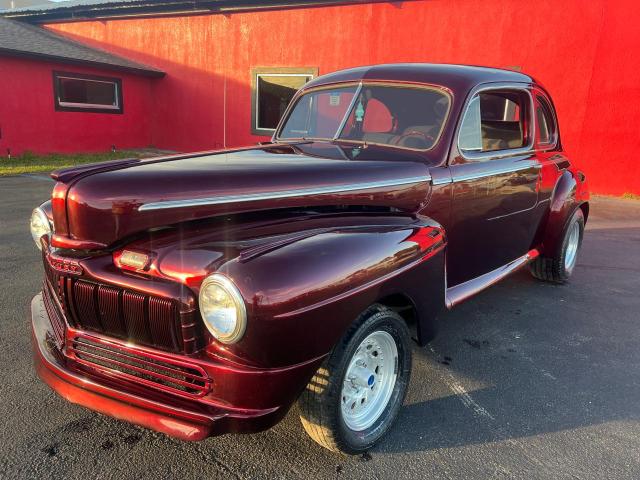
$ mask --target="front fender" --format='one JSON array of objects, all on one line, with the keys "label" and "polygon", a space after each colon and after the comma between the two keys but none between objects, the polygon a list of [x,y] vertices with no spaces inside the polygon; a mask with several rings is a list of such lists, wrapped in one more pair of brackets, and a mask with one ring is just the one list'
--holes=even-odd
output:
[{"label": "front fender", "polygon": [[209,344],[213,354],[231,354],[244,363],[257,365],[282,366],[297,364],[328,354],[346,329],[367,307],[385,297],[400,294],[409,298],[414,305],[419,320],[418,331],[420,340],[433,336],[433,319],[444,304],[444,230],[431,220],[410,218],[403,224],[363,225],[331,229],[307,235],[301,232],[298,239],[273,248],[261,246],[256,253],[248,250],[217,268],[235,282],[246,301],[249,319],[245,335],[239,343],[223,348],[215,342]]},{"label": "front fender", "polygon": [[558,247],[561,241],[565,225],[575,210],[582,205],[587,203],[589,199],[589,194],[585,174],[574,169],[570,169],[563,172],[557,181],[551,197],[548,217],[544,227],[544,231],[542,237],[542,252],[547,255],[552,255]]}]

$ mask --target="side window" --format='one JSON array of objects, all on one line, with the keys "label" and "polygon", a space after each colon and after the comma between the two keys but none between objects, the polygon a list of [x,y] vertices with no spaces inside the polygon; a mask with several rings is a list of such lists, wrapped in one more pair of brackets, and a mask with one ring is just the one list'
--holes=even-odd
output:
[{"label": "side window", "polygon": [[538,104],[536,108],[536,116],[538,136],[538,143],[541,144],[547,145],[555,143],[556,133],[556,127],[549,103],[542,96],[538,95],[536,97]]},{"label": "side window", "polygon": [[528,112],[529,98],[526,92],[518,90],[497,91],[483,92],[475,96],[468,105],[461,126],[459,136],[459,146],[463,153],[488,152],[521,148],[528,144]]},{"label": "side window", "polygon": [[480,100],[479,96],[475,96],[468,105],[460,130],[459,137],[459,148],[466,152],[482,152],[481,118],[480,105]]}]

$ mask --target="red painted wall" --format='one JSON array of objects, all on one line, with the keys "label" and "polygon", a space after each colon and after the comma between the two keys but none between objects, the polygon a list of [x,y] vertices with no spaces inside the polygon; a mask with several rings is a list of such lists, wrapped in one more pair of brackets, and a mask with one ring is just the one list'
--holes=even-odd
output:
[{"label": "red painted wall", "polygon": [[[153,85],[154,108],[146,116],[152,120],[152,143],[158,147],[179,150],[194,150],[251,143],[263,138],[250,135],[250,69],[256,66],[318,67],[321,73],[363,64],[410,61],[478,64],[501,67],[518,66],[541,80],[550,91],[557,105],[565,148],[586,171],[594,192],[613,194],[640,193],[640,171],[634,153],[640,149],[640,34],[640,12],[634,0],[577,0],[524,2],[520,0],[428,0],[420,1],[169,18],[99,21],[49,25],[53,29],[165,70],[169,75]],[[226,92],[226,123],[223,111]]]},{"label": "red painted wall", "polygon": [[[0,56],[0,155],[6,155],[9,148],[14,156],[28,150],[36,153],[108,151],[113,144],[119,149],[145,147],[151,145],[151,120],[148,114],[152,106],[151,91],[152,79],[108,71]],[[124,114],[114,114],[55,111],[52,72],[56,70],[122,78]]]}]

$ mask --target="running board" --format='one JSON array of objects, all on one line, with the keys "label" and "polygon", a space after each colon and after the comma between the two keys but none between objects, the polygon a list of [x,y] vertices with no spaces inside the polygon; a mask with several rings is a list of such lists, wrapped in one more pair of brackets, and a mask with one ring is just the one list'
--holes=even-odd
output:
[{"label": "running board", "polygon": [[525,255],[514,260],[507,264],[492,271],[447,289],[445,302],[448,309],[450,309],[498,282],[526,265],[540,255],[538,249],[532,249]]}]

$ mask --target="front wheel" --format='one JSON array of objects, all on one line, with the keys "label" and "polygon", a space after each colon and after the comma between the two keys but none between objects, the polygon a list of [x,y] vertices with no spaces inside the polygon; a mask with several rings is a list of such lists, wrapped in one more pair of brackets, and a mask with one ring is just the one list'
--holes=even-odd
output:
[{"label": "front wheel", "polygon": [[540,256],[531,263],[530,268],[532,275],[540,280],[557,283],[565,283],[571,275],[577,262],[577,256],[582,243],[584,232],[585,223],[583,211],[579,207],[573,215],[565,227],[562,240],[555,252],[551,252],[551,256]]},{"label": "front wheel", "polygon": [[352,325],[309,383],[299,400],[302,424],[311,438],[324,447],[334,451],[352,454],[363,452],[372,447],[389,431],[402,405],[409,381],[411,366],[411,340],[405,321],[395,312],[380,306],[374,306],[366,312]]}]

